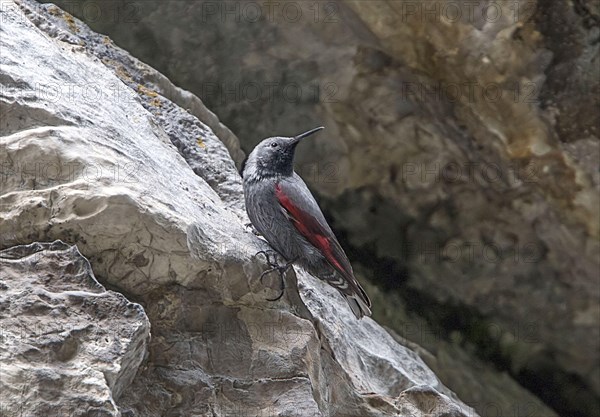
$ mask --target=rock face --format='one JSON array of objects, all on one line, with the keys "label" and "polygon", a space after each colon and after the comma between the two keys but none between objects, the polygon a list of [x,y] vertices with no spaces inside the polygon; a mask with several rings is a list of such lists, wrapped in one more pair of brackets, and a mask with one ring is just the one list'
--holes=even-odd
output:
[{"label": "rock face", "polygon": [[0,266],[2,270],[0,285],[0,362],[0,398],[2,402],[2,415],[11,416],[23,415],[120,416],[116,402],[133,379],[146,353],[150,337],[150,325],[142,307],[129,301],[121,294],[106,290],[96,281],[89,262],[73,247],[59,241],[51,243],[34,243],[0,251]]},{"label": "rock face", "polygon": [[[94,26],[199,96],[237,133],[246,149],[272,134],[293,134],[323,123],[328,129],[322,137],[299,149],[300,172],[323,197],[322,201],[335,223],[363,258],[390,262],[400,273],[376,277],[381,283],[428,298],[419,309],[460,305],[463,313],[485,320],[476,339],[495,339],[497,353],[513,375],[527,381],[533,374],[546,375],[530,385],[556,407],[590,414],[600,395],[600,288],[598,284],[600,154],[598,109],[600,88],[598,73],[600,8],[597,1],[576,0],[495,2],[395,1],[351,1],[322,3],[280,2],[271,8],[255,3],[198,1],[193,3],[129,2],[128,19],[93,19]],[[575,383],[575,388],[560,393],[562,381]],[[102,16],[114,16],[115,6],[104,6]],[[85,8],[71,9],[85,17]]]},{"label": "rock face", "polygon": [[[0,44],[2,133],[0,155],[3,166],[2,189],[0,197],[3,262],[9,265],[9,281],[2,277],[2,304],[22,300],[24,312],[56,318],[52,325],[57,335],[45,335],[32,348],[22,341],[22,366],[46,370],[58,360],[62,366],[42,372],[35,392],[28,394],[60,406],[62,415],[168,416],[191,415],[340,416],[470,416],[477,415],[440,382],[418,355],[402,345],[372,319],[357,321],[330,287],[300,271],[287,273],[287,294],[275,304],[266,300],[276,292],[257,279],[267,264],[254,254],[268,246],[245,225],[241,181],[232,158],[242,159],[236,139],[196,97],[178,89],[156,71],[132,57],[55,6],[24,1],[1,3]],[[106,292],[93,280],[89,264],[100,282],[143,306],[153,329],[146,358],[133,380],[148,339],[148,323],[141,309],[113,292]],[[9,308],[0,311],[9,338],[26,318]],[[17,372],[7,380],[13,390],[24,389],[28,380]],[[37,402],[21,402],[22,413],[38,415]],[[76,246],[89,261],[62,243],[35,243],[59,239]],[[20,401],[2,389],[2,404]],[[53,307],[57,299],[65,309]],[[70,385],[78,379],[86,384]]]}]

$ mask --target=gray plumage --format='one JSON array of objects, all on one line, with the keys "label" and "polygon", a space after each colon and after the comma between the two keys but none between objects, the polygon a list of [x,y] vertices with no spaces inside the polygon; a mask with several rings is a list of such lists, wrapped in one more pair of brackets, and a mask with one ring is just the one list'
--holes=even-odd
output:
[{"label": "gray plumage", "polygon": [[243,183],[247,213],[253,225],[264,236],[271,246],[289,262],[294,262],[313,275],[327,282],[339,291],[345,298],[355,316],[360,319],[365,315],[370,315],[370,300],[355,278],[349,261],[305,183],[293,170],[294,155],[296,146],[300,140],[322,129],[322,126],[295,137],[279,137],[267,138],[257,145],[248,158],[243,169]]}]

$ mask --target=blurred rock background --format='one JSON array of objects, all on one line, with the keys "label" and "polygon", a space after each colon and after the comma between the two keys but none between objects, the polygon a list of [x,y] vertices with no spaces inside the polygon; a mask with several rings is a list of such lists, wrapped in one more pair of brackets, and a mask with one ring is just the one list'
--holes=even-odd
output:
[{"label": "blurred rock background", "polygon": [[299,148],[297,168],[315,192],[374,299],[377,319],[432,352],[431,365],[450,388],[482,415],[552,415],[547,406],[567,416],[600,416],[599,183],[599,2],[591,0],[349,1],[320,2],[108,1],[60,1],[56,3],[202,99],[238,137],[246,153],[265,136],[294,134],[321,124],[328,130]]}]

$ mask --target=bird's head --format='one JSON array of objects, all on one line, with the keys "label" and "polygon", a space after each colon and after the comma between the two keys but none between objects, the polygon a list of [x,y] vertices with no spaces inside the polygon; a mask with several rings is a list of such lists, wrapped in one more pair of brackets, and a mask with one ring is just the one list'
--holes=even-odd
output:
[{"label": "bird's head", "polygon": [[296,146],[302,139],[325,128],[319,127],[293,137],[273,137],[265,139],[258,144],[250,154],[247,159],[242,170],[244,178],[257,177],[267,177],[281,175],[281,176],[292,175],[293,171],[293,163]]}]

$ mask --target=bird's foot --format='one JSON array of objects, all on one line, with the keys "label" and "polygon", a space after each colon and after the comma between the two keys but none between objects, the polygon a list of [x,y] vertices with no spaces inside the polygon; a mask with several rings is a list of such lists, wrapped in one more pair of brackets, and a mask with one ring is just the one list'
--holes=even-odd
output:
[{"label": "bird's foot", "polygon": [[265,251],[261,251],[256,254],[260,253],[264,254],[267,259],[267,261],[271,267],[265,271],[261,274],[260,279],[261,283],[263,282],[263,278],[267,275],[274,271],[278,272],[280,280],[280,292],[278,296],[271,299],[267,297],[267,301],[276,301],[280,299],[283,295],[285,291],[285,274],[292,265],[295,260],[288,262],[285,264],[281,265],[275,262],[272,262],[269,256],[275,253],[277,252],[272,251],[268,251],[273,253],[270,254]]},{"label": "bird's foot", "polygon": [[277,261],[277,256],[280,256],[276,251],[272,250],[261,250],[254,255],[257,256],[261,254],[265,256],[267,262],[271,268],[273,270],[280,266],[280,265]]},{"label": "bird's foot", "polygon": [[264,276],[276,270],[279,274],[280,284],[280,292],[278,296],[274,298],[266,298],[267,301],[276,301],[282,298],[283,295],[285,291],[285,283],[284,276],[285,272],[281,272],[283,271],[279,267],[275,267],[267,270],[262,273],[260,277],[261,283],[262,283]]}]

